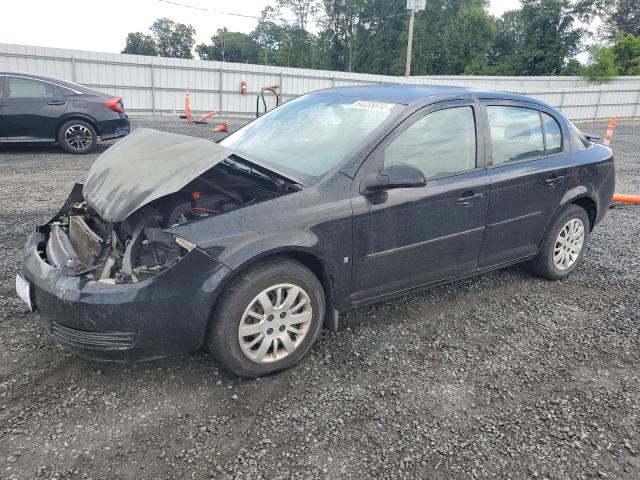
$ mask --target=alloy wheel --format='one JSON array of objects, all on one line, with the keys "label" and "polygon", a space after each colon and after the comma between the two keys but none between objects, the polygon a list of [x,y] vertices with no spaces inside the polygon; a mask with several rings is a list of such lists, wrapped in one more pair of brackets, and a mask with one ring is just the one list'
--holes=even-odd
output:
[{"label": "alloy wheel", "polygon": [[270,363],[281,360],[296,350],[303,341],[309,331],[313,314],[310,298],[305,290],[295,284],[278,284],[267,288],[254,297],[244,312],[238,328],[238,338],[242,353],[251,360],[258,363]]},{"label": "alloy wheel", "polygon": [[562,228],[559,233],[554,246],[553,255],[553,262],[556,268],[560,270],[565,270],[571,267],[577,260],[583,247],[585,235],[585,228],[583,223],[580,219],[574,218],[566,223]]},{"label": "alloy wheel", "polygon": [[91,144],[93,140],[93,136],[90,130],[86,126],[82,125],[71,125],[65,132],[65,142],[72,148],[76,150],[81,151],[87,149]]}]

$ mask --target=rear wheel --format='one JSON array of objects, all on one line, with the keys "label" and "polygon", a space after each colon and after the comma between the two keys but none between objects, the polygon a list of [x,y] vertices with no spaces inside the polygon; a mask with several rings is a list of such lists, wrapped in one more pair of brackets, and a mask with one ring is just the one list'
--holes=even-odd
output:
[{"label": "rear wheel", "polygon": [[259,264],[240,274],[231,283],[223,294],[215,309],[208,337],[208,348],[225,368],[239,376],[252,378],[268,374],[294,366],[309,350],[319,334],[324,317],[325,299],[322,286],[310,269],[295,261],[282,256]]},{"label": "rear wheel", "polygon": [[586,210],[576,205],[570,205],[558,216],[544,238],[541,250],[537,257],[529,262],[530,271],[539,276],[551,280],[559,280],[569,275],[578,265],[582,259],[589,237],[589,220]]},{"label": "rear wheel", "polygon": [[91,152],[95,147],[97,143],[97,132],[91,124],[82,120],[71,120],[64,123],[60,128],[58,134],[58,143],[66,152],[74,154],[85,154]]}]

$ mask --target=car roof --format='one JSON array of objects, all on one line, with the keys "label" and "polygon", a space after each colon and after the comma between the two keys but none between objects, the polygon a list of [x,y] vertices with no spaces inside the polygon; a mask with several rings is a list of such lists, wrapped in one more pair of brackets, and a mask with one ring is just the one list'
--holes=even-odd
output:
[{"label": "car roof", "polygon": [[0,71],[0,76],[17,76],[30,78],[56,84],[76,92],[93,95],[104,96],[109,96],[107,94],[91,89],[79,84],[55,77],[41,74],[36,74],[28,72],[16,71]]},{"label": "car roof", "polygon": [[382,85],[365,85],[336,87],[317,91],[316,94],[333,94],[356,99],[386,102],[408,105],[429,99],[442,100],[457,98],[488,98],[525,101],[547,106],[544,102],[534,98],[515,93],[476,89],[461,87],[442,85],[389,84]]}]

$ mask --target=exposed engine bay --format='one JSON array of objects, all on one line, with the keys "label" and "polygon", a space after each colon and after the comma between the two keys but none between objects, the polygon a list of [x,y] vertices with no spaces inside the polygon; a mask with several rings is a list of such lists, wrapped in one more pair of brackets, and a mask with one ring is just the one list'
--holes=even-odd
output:
[{"label": "exposed engine bay", "polygon": [[139,209],[120,222],[111,223],[103,220],[86,201],[75,202],[50,223],[46,246],[41,253],[51,265],[61,268],[68,276],[82,276],[107,283],[129,283],[145,280],[169,268],[196,246],[186,240],[169,233],[166,229],[205,219],[287,194],[299,190],[298,185],[265,169],[259,169],[232,155],[193,180],[178,191],[157,199]]}]

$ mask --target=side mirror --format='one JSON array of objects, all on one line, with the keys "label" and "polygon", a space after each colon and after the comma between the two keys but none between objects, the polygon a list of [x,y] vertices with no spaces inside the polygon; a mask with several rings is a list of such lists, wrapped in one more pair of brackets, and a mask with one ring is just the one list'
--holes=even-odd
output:
[{"label": "side mirror", "polygon": [[388,165],[378,172],[366,175],[362,181],[360,191],[364,194],[371,194],[397,188],[407,188],[422,187],[426,185],[426,179],[424,175],[418,168],[406,163],[397,162]]}]

